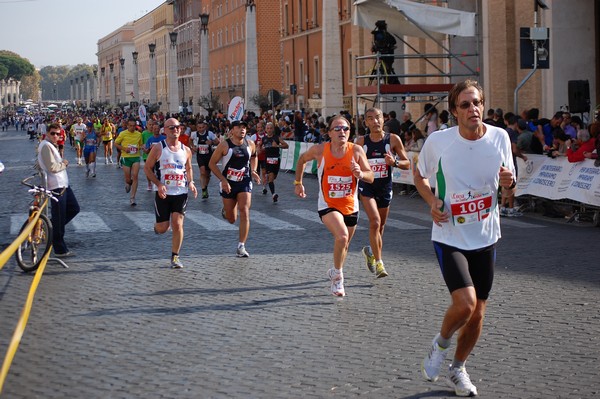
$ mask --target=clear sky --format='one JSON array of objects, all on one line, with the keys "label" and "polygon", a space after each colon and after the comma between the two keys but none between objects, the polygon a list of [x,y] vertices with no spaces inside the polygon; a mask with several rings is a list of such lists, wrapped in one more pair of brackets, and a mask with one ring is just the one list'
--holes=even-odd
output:
[{"label": "clear sky", "polygon": [[162,4],[166,0],[0,0],[0,50],[10,50],[29,60],[37,69],[46,66],[88,64],[97,64],[97,41],[128,22],[138,19]]}]

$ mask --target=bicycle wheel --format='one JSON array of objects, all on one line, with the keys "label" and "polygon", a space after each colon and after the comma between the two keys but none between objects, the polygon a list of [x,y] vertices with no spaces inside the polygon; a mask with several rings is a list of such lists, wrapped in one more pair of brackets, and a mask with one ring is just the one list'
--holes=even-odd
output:
[{"label": "bicycle wheel", "polygon": [[[52,241],[52,225],[46,215],[40,215],[37,225],[23,242],[19,246],[15,254],[16,261],[21,269],[25,272],[30,272],[37,269],[42,259],[47,253],[50,250]],[[25,222],[20,231],[21,232],[24,230],[28,223],[29,222]]]}]

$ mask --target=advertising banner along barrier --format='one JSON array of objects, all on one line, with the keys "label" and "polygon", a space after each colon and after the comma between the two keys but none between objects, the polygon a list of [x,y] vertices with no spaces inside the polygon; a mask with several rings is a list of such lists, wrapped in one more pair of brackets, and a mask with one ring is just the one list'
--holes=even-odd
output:
[{"label": "advertising banner along barrier", "polygon": [[518,178],[516,195],[530,195],[555,200],[568,199],[595,206],[600,206],[600,168],[594,166],[594,160],[589,159],[576,163],[571,163],[564,157],[555,158],[539,155],[527,154],[527,163],[518,157]]}]

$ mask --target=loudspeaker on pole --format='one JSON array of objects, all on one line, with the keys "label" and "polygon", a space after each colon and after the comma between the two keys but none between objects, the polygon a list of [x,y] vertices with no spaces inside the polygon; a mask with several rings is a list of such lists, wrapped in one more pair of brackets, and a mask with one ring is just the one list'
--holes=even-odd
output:
[{"label": "loudspeaker on pole", "polygon": [[590,108],[590,101],[589,80],[572,80],[568,82],[568,89],[569,111],[572,113],[582,113],[589,112]]}]

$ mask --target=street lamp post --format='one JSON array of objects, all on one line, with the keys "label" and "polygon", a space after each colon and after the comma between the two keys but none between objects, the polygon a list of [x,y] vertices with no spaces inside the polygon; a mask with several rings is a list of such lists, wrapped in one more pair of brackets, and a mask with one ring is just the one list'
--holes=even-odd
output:
[{"label": "street lamp post", "polygon": [[75,101],[79,101],[79,79],[77,76],[75,79]]},{"label": "street lamp post", "polygon": [[86,91],[86,104],[88,109],[90,108],[91,102],[90,80],[90,74],[88,73],[87,72],[86,79],[85,87]]},{"label": "street lamp post", "polygon": [[177,68],[177,39],[178,33],[174,31],[169,33],[170,41],[169,52],[170,56],[169,69],[169,79],[168,104],[168,108],[170,113],[178,113],[178,99]]},{"label": "street lamp post", "polygon": [[212,105],[212,92],[210,88],[210,75],[208,53],[209,55],[208,46],[208,31],[209,13],[203,13],[199,15],[201,24],[200,31],[200,73],[201,77],[200,84],[200,95],[205,97],[210,95],[211,99],[211,104],[207,110],[210,116],[211,112],[210,108]]},{"label": "street lamp post", "polygon": [[[244,97],[248,100],[259,94],[258,73],[257,37],[256,13],[254,0],[246,0],[246,15],[245,24],[246,28],[245,43],[245,62],[244,85]],[[258,113],[261,110],[251,101],[247,101],[248,106],[247,110]]]},{"label": "street lamp post", "polygon": [[84,104],[86,100],[85,85],[85,75],[83,75],[80,80],[81,89],[80,87],[81,98],[82,104]]},{"label": "street lamp post", "polygon": [[69,98],[72,102],[74,98],[73,83],[73,79],[70,79],[70,91],[69,95],[70,94]]},{"label": "street lamp post", "polygon": [[150,96],[150,104],[152,105],[156,104],[157,100],[156,87],[156,60],[155,55],[156,43],[149,43],[148,48],[149,46],[150,66],[149,70],[150,72],[149,82],[150,86],[149,90]]},{"label": "street lamp post", "polygon": [[114,106],[116,102],[115,82],[114,69],[114,63],[110,62],[109,65],[110,74],[109,79],[110,89],[109,87],[110,93],[110,106]]},{"label": "street lamp post", "polygon": [[119,74],[120,80],[120,103],[124,104],[126,103],[125,76],[125,60],[122,56],[119,60],[120,64],[120,76]]},{"label": "street lamp post", "polygon": [[99,97],[101,102],[103,102],[107,99],[104,98],[106,97],[105,92],[105,67],[101,67],[100,72],[101,70],[100,77],[100,84],[99,93],[100,91]]},{"label": "street lamp post", "polygon": [[133,91],[134,101],[138,102],[139,94],[138,70],[138,65],[137,61],[138,59],[138,53],[139,52],[136,51],[132,52],[133,64]]},{"label": "street lamp post", "polygon": [[91,101],[97,101],[98,98],[97,87],[98,72],[97,68],[94,68],[93,71],[93,76],[94,78],[92,82],[92,90]]}]

